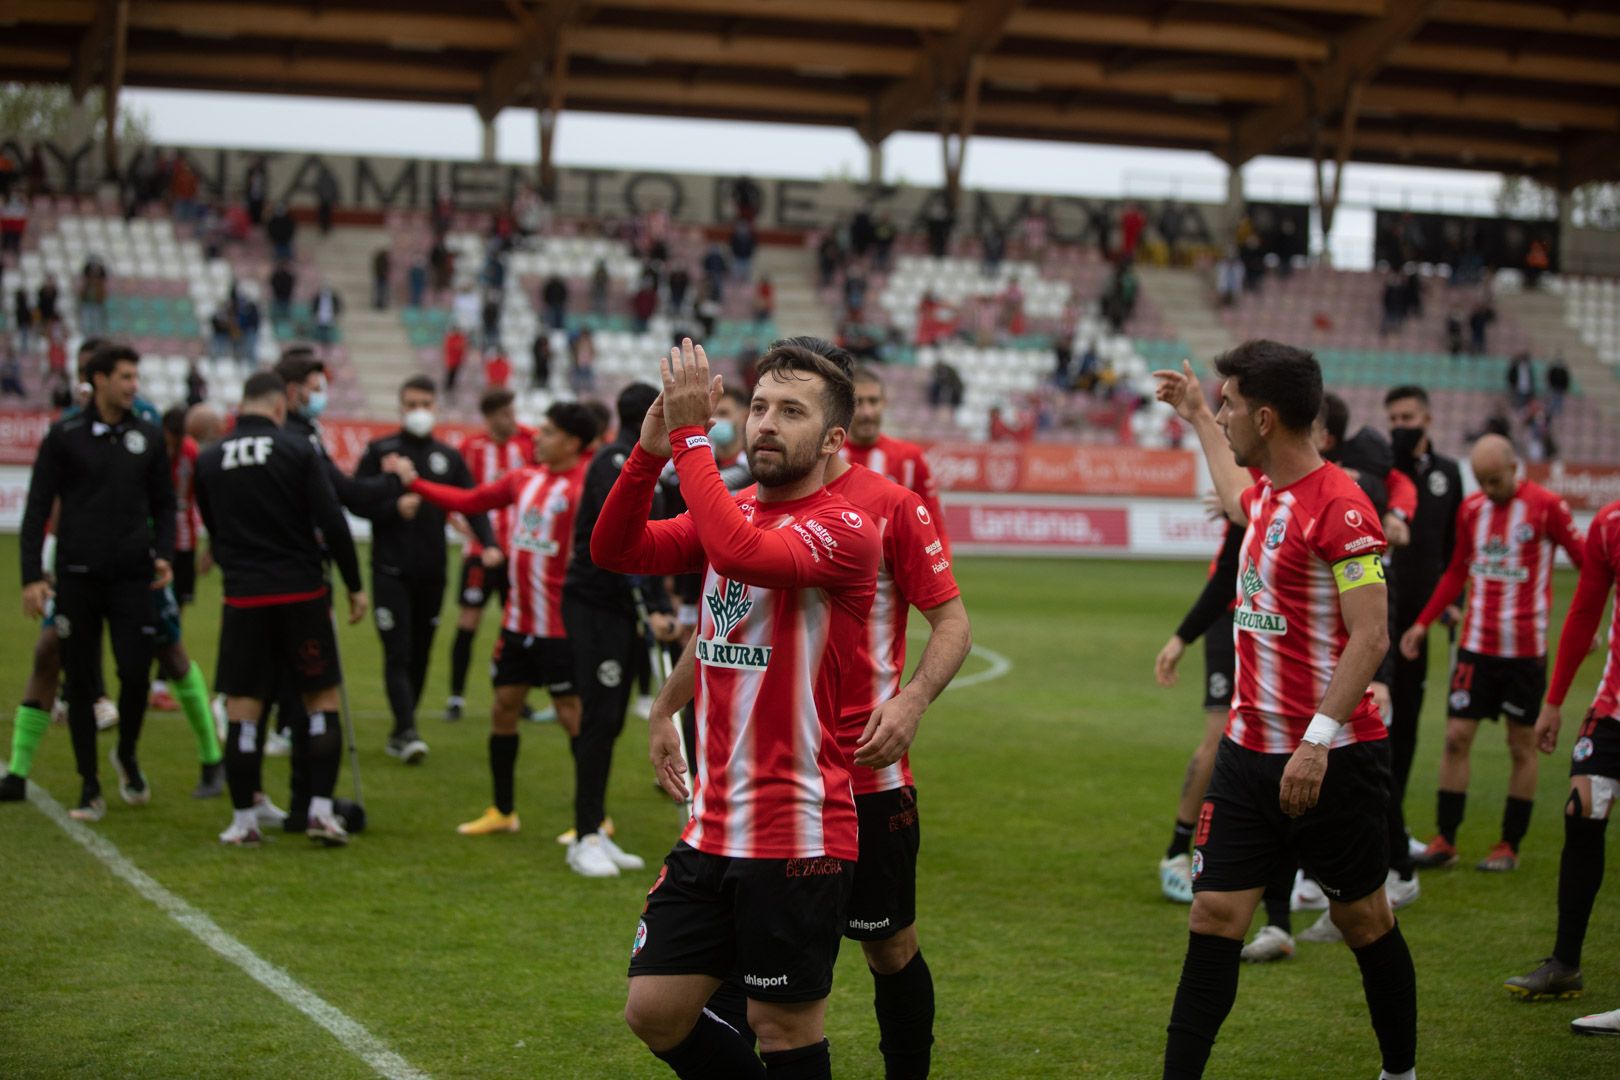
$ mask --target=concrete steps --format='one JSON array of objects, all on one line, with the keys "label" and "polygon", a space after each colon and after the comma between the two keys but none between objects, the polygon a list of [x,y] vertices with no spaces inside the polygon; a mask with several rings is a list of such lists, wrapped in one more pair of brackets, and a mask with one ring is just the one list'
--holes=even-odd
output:
[{"label": "concrete steps", "polygon": [[1166,322],[1186,346],[1197,367],[1205,367],[1217,356],[1233,348],[1237,343],[1219,319],[1211,305],[1207,278],[1198,271],[1186,269],[1143,267],[1136,269],[1140,287],[1164,316]]},{"label": "concrete steps", "polygon": [[1557,354],[1562,356],[1583,396],[1599,407],[1611,421],[1620,419],[1620,382],[1596,353],[1567,322],[1564,299],[1557,294],[1539,291],[1497,294],[1496,303],[1503,312],[1512,315],[1536,345],[1535,359],[1541,364],[1549,363]]},{"label": "concrete steps", "polygon": [[757,250],[754,263],[756,278],[762,275],[770,277],[775,293],[775,322],[784,336],[813,335],[835,342],[837,335],[837,327],[832,314],[821,298],[815,284],[817,274],[814,252],[802,247],[763,246]]},{"label": "concrete steps", "polygon": [[365,412],[369,416],[390,417],[397,411],[398,386],[404,379],[419,372],[420,367],[396,307],[379,312],[371,309],[371,264],[376,250],[389,246],[390,238],[385,229],[344,227],[322,238],[315,230],[301,231],[300,242],[313,245],[316,264],[324,277],[343,297],[345,308],[341,321],[342,340],[351,360],[354,375],[365,394]]}]

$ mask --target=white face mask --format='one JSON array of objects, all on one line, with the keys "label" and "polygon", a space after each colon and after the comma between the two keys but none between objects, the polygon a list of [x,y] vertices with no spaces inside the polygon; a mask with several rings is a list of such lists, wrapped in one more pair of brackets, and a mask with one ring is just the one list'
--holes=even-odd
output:
[{"label": "white face mask", "polygon": [[416,408],[405,413],[402,424],[404,430],[411,435],[421,438],[429,436],[433,430],[435,421],[435,415],[433,410],[425,408]]}]

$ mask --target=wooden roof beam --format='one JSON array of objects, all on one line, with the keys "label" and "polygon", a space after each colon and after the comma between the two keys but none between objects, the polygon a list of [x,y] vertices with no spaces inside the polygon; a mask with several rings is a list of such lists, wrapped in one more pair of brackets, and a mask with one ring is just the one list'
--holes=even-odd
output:
[{"label": "wooden roof beam", "polygon": [[1065,11],[1045,8],[1025,8],[1012,16],[1005,35],[1084,44],[1126,46],[1319,62],[1328,59],[1328,46],[1321,37],[1223,19],[1200,19],[1185,15],[1163,20],[1148,15]]},{"label": "wooden roof beam", "polygon": [[530,32],[521,34],[516,45],[496,62],[487,74],[476,104],[480,116],[487,122],[536,80],[538,67],[554,60],[565,28],[578,21],[592,5],[592,0],[553,0],[539,12],[530,25]]},{"label": "wooden roof beam", "polygon": [[1252,111],[1235,125],[1231,146],[1223,156],[1234,168],[1275,147],[1285,136],[1338,109],[1353,84],[1366,82],[1379,71],[1391,53],[1420,29],[1439,0],[1403,0],[1383,16],[1359,23],[1334,42],[1331,59],[1319,68],[1301,70],[1298,90],[1275,104]]},{"label": "wooden roof beam", "polygon": [[1585,138],[1568,146],[1556,171],[1556,186],[1563,190],[1572,190],[1590,182],[1620,180],[1620,136],[1608,135]]},{"label": "wooden roof beam", "polygon": [[852,74],[900,77],[912,71],[916,51],[908,48],[829,41],[809,41],[788,36],[770,36],[683,31],[647,30],[585,25],[569,30],[568,51],[575,56],[591,56],[607,60],[630,59],[642,62],[676,62],[725,67],[800,69],[836,74]]},{"label": "wooden roof beam", "polygon": [[171,52],[130,52],[126,71],[133,76],[195,80],[230,80],[298,86],[344,87],[362,91],[381,88],[420,97],[425,91],[471,99],[482,86],[478,73],[448,66],[416,62],[256,55],[248,56],[203,50],[188,50]]},{"label": "wooden roof beam", "polygon": [[681,14],[714,14],[760,19],[779,19],[830,25],[840,23],[940,32],[952,30],[962,18],[962,4],[948,0],[604,0],[603,7],[644,11],[657,11]]},{"label": "wooden roof beam", "polygon": [[1584,36],[1620,37],[1620,12],[1598,10],[1596,4],[1581,11],[1572,4],[1554,4],[1531,2],[1527,0],[1444,0],[1433,13],[1433,21],[1503,29],[1523,30],[1539,33],[1559,33]]},{"label": "wooden roof beam", "polygon": [[500,51],[510,48],[518,36],[511,22],[503,18],[472,17],[462,14],[434,14],[415,12],[380,12],[328,6],[230,0],[142,0],[131,10],[131,26],[139,29],[234,38],[287,39],[338,43],[382,45],[423,50],[453,48]]},{"label": "wooden roof beam", "polygon": [[1474,119],[1501,122],[1517,122],[1525,126],[1545,126],[1596,131],[1620,131],[1620,107],[1593,102],[1546,98],[1541,96],[1468,91],[1463,93],[1443,88],[1403,86],[1385,83],[1366,86],[1362,98],[1362,108],[1378,113],[1453,119]]},{"label": "wooden roof beam", "polygon": [[982,129],[1017,129],[1144,137],[1183,142],[1198,142],[1214,147],[1229,138],[1229,126],[1220,117],[1174,113],[1162,110],[1080,105],[1071,107],[1036,103],[980,102],[977,111],[977,124]]},{"label": "wooden roof beam", "polygon": [[119,26],[117,0],[97,0],[92,11],[90,24],[83,33],[75,50],[69,84],[73,100],[80,100],[95,82],[107,63],[108,55],[114,44],[114,36]]},{"label": "wooden roof beam", "polygon": [[1390,0],[1192,0],[1199,3],[1217,3],[1226,6],[1237,6],[1291,10],[1314,14],[1324,13],[1375,16],[1383,14]]},{"label": "wooden roof beam", "polygon": [[1613,59],[1563,55],[1550,52],[1525,52],[1510,48],[1417,42],[1410,42],[1396,49],[1389,59],[1387,66],[1417,70],[1474,75],[1488,72],[1493,85],[1502,85],[1502,80],[1521,79],[1588,85],[1620,86],[1620,64]]},{"label": "wooden roof beam", "polygon": [[881,143],[890,134],[907,125],[921,112],[929,108],[942,95],[953,95],[966,77],[975,58],[994,49],[1011,19],[1025,0],[978,0],[963,7],[960,19],[950,35],[935,48],[920,49],[910,74],[884,92],[875,104],[870,121],[862,130],[863,137],[870,143]]},{"label": "wooden roof beam", "polygon": [[1278,101],[1292,84],[1289,76],[1231,69],[1162,71],[1138,69],[1112,70],[1098,60],[996,54],[983,57],[985,79],[1008,86],[1029,85],[1044,88],[1097,90],[1162,97],[1184,96],[1197,100],[1263,104]]},{"label": "wooden roof beam", "polygon": [[[1514,167],[1526,169],[1543,168],[1558,164],[1560,151],[1552,144],[1516,140],[1496,135],[1474,135],[1388,129],[1369,129],[1363,124],[1354,134],[1353,145],[1355,154],[1375,153],[1398,159],[1432,161],[1450,159],[1453,167],[1467,168]],[[1300,153],[1308,149],[1308,140],[1297,139],[1283,145],[1291,153]]]}]

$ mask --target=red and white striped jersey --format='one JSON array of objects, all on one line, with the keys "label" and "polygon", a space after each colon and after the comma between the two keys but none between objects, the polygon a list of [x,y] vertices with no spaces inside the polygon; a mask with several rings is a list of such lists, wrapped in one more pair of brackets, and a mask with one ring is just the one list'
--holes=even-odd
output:
[{"label": "red and white striped jersey", "polygon": [[846,441],[840,453],[846,462],[865,467],[897,483],[918,495],[931,515],[948,554],[949,541],[943,530],[944,516],[939,497],[938,486],[921,447],[913,443],[880,434],[874,445],[862,447]]},{"label": "red and white striped jersey", "polygon": [[[471,472],[474,486],[493,483],[514,470],[528,468],[533,464],[535,431],[520,425],[510,439],[499,443],[485,431],[470,436],[462,443],[461,452]],[[512,506],[488,515],[492,530],[502,551],[506,551],[515,512]],[[474,538],[468,538],[464,546],[464,556],[473,557],[481,553],[482,545]]]},{"label": "red and white striped jersey", "polygon": [[191,436],[183,436],[180,452],[175,455],[171,463],[171,478],[176,500],[176,519],[175,550],[181,552],[195,551],[202,526],[200,514],[196,506],[194,491],[199,446]]},{"label": "red and white striped jersey", "polygon": [[1459,647],[1487,657],[1532,658],[1547,654],[1547,630],[1550,619],[1555,546],[1563,547],[1578,567],[1582,561],[1582,546],[1569,507],[1560,497],[1531,481],[1521,481],[1509,502],[1500,506],[1479,491],[1465,499],[1458,512],[1453,558],[1416,623],[1427,628],[1469,587]]},{"label": "red and white striped jersey", "polygon": [[[1236,657],[1235,690],[1225,735],[1246,748],[1265,753],[1293,753],[1318,708],[1350,636],[1343,621],[1334,566],[1344,560],[1383,553],[1386,543],[1375,509],[1359,487],[1337,466],[1326,464],[1280,490],[1263,480],[1240,497],[1248,518],[1239,565],[1238,606],[1233,613]],[[1385,727],[1369,692],[1365,692],[1333,743],[1335,747],[1387,738]]]},{"label": "red and white striped jersey", "polygon": [[410,489],[443,509],[467,514],[511,508],[514,523],[506,545],[508,588],[502,628],[521,635],[548,638],[567,636],[562,613],[562,595],[566,568],[572,553],[574,520],[588,462],[583,461],[567,471],[554,473],[543,467],[533,466],[507,474],[499,479],[469,490],[417,480]]},{"label": "red and white striped jersey", "polygon": [[646,521],[662,460],[635,447],[606,501],[590,541],[593,562],[614,572],[675,573],[703,570],[703,598],[694,654],[697,739],[692,817],[682,836],[689,845],[712,854],[743,858],[857,858],[859,846],[847,751],[838,737],[843,683],[856,670],[880,559],[880,533],[865,511],[824,488],[795,501],[766,503],[727,493],[701,428],[683,426],[671,434],[687,513],[669,521]]},{"label": "red and white striped jersey", "polygon": [[[1601,622],[1604,607],[1616,580],[1620,580],[1620,500],[1606,505],[1597,513],[1587,534],[1579,581],[1559,641],[1556,665],[1547,692],[1547,703],[1561,706]],[[1615,618],[1620,615],[1620,596],[1616,597],[1616,607],[1612,610],[1606,658],[1591,711],[1593,718],[1620,716],[1620,640],[1615,627]]]}]

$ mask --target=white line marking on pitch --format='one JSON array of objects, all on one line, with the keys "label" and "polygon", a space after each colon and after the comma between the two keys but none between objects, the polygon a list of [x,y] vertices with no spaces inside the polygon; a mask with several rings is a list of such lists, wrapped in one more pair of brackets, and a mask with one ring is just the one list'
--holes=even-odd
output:
[{"label": "white line marking on pitch", "polygon": [[[1008,657],[988,647],[975,643],[970,647],[970,655],[978,655],[990,665],[986,670],[955,678],[945,689],[950,690],[971,687],[1003,677],[1011,671],[1014,665]],[[908,638],[916,640],[926,640],[929,633],[926,629],[913,625],[908,627]]]},{"label": "white line marking on pitch", "polygon": [[284,970],[270,963],[221,928],[209,916],[165,888],[128,859],[111,842],[69,817],[63,807],[38,784],[28,783],[28,797],[35,807],[134,889],[192,935],[277,996],[330,1033],[348,1050],[388,1080],[430,1080],[429,1075],[406,1061],[356,1021],[293,979]]}]

